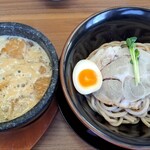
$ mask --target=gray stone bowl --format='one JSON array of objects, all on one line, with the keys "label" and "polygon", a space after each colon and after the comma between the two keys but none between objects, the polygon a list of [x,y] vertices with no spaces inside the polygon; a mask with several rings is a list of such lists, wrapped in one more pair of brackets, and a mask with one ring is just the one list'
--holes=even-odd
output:
[{"label": "gray stone bowl", "polygon": [[46,110],[53,100],[54,94],[56,90],[58,81],[58,57],[56,51],[54,47],[47,37],[44,35],[39,31],[27,25],[19,23],[11,22],[1,22],[0,25],[0,36],[3,35],[19,36],[25,38],[32,40],[38,43],[46,52],[49,58],[52,63],[52,78],[49,86],[46,92],[40,101],[29,111],[23,115],[17,118],[7,122],[1,123],[0,124],[0,129],[1,133],[3,131],[10,130],[23,127],[23,126],[27,125],[36,119]]}]

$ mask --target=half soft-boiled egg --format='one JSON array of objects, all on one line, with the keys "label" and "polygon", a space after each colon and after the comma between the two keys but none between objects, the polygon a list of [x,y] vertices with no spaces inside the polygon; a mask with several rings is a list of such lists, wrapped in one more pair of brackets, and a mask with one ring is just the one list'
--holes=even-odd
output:
[{"label": "half soft-boiled egg", "polygon": [[99,69],[95,63],[89,60],[85,59],[84,60],[80,60],[75,66],[73,70],[73,82],[74,86],[79,93],[86,95],[94,92],[100,89],[100,88],[102,84],[102,77],[101,73]]}]

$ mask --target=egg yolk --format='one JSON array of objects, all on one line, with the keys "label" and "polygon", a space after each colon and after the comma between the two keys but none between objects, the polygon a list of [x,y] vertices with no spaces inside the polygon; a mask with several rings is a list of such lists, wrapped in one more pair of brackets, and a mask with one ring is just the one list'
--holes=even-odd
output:
[{"label": "egg yolk", "polygon": [[92,86],[92,85],[96,84],[97,80],[97,78],[96,74],[93,70],[89,69],[84,69],[86,70],[82,70],[79,74],[78,78],[79,80],[79,84],[80,82],[81,86],[86,87]]}]

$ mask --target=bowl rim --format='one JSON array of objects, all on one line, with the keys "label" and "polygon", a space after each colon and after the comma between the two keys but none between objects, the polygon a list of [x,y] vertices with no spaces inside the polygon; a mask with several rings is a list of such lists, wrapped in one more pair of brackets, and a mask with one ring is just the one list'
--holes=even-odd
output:
[{"label": "bowl rim", "polygon": [[[12,129],[21,127],[30,123],[33,121],[42,114],[51,103],[53,99],[54,95],[54,93],[56,90],[58,82],[59,72],[58,70],[59,66],[58,62],[58,58],[55,47],[53,45],[49,39],[40,31],[38,29],[34,28],[29,25],[21,23],[15,22],[0,22],[0,27],[4,28],[7,27],[12,27],[13,29],[14,30],[20,28],[24,31],[26,32],[27,30],[33,32],[37,35],[35,36],[41,39],[44,44],[46,44],[46,47],[50,54],[52,66],[52,76],[51,81],[44,95],[38,103],[32,108],[27,112],[19,117],[15,118],[15,119],[0,123],[0,132],[2,131],[6,131]],[[0,34],[0,36],[3,35],[17,36],[22,37],[27,39],[32,40],[32,39],[25,37],[17,35],[11,34],[13,35],[7,34]],[[48,95],[48,98],[45,96]]]},{"label": "bowl rim", "polygon": [[129,148],[134,149],[141,148],[145,150],[150,147],[150,146],[143,146],[131,145],[127,143],[124,143],[106,135],[106,134],[97,129],[91,124],[81,115],[72,102],[70,97],[67,91],[67,86],[66,88],[64,73],[65,66],[64,64],[66,59],[66,55],[67,55],[69,50],[68,49],[69,45],[71,42],[74,35],[80,28],[82,26],[88,21],[92,19],[92,18],[109,11],[125,9],[134,10],[150,11],[150,9],[142,7],[114,7],[112,8],[106,9],[95,13],[86,18],[78,24],[70,34],[64,46],[63,50],[61,54],[60,61],[60,78],[62,89],[63,92],[67,102],[69,105],[69,106],[73,112],[80,121],[81,122],[89,129],[101,138],[113,144],[123,148]]}]

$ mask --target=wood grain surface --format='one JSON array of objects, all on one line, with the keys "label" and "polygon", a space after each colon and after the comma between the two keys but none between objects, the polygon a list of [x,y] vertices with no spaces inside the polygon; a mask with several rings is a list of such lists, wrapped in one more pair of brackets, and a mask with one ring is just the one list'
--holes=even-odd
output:
[{"label": "wood grain surface", "polygon": [[[110,8],[119,7],[133,6],[140,7],[150,8],[150,0],[61,0],[57,1],[47,0],[0,0],[0,22],[8,21],[24,23],[36,28],[45,34],[51,41],[55,47],[57,51],[59,58],[62,51],[65,43],[68,37],[78,24],[91,15],[99,11],[102,11]],[[78,137],[65,121],[60,112],[59,111],[54,120],[48,129],[43,136],[34,147],[33,150],[90,150],[95,149]]]}]

